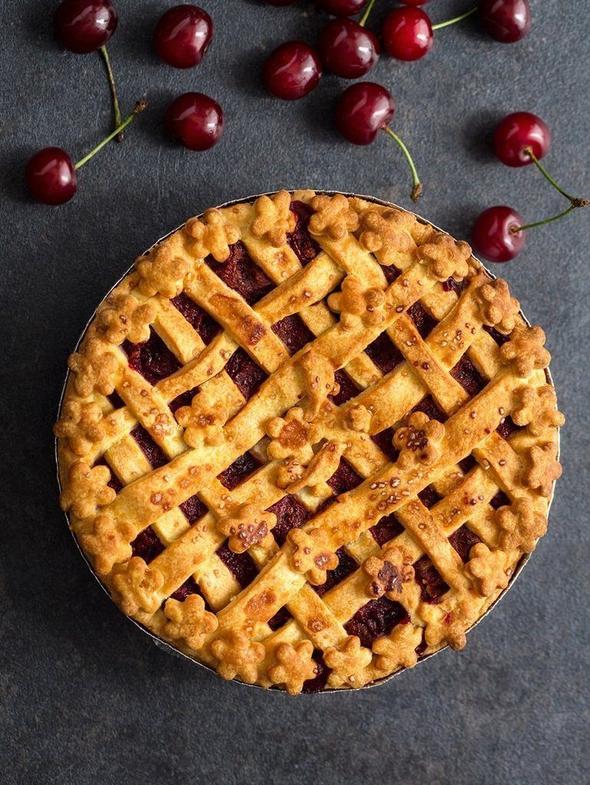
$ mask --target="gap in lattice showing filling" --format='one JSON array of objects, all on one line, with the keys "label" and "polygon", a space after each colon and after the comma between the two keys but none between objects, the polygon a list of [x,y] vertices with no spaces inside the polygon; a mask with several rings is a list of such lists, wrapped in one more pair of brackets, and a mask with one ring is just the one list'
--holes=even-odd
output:
[{"label": "gap in lattice showing filling", "polygon": [[151,385],[155,385],[160,381],[178,371],[181,366],[179,362],[154,329],[150,327],[150,338],[144,343],[134,344],[125,339],[121,347],[127,355],[129,367],[141,374]]}]

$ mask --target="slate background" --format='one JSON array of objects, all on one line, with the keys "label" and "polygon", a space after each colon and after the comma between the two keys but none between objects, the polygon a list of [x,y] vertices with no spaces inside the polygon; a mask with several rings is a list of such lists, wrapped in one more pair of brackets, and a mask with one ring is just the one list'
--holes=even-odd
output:
[{"label": "slate background", "polygon": [[[587,753],[589,637],[587,365],[590,216],[580,215],[531,235],[527,252],[502,269],[531,319],[542,323],[555,356],[552,368],[568,424],[562,439],[565,475],[559,485],[549,532],[510,594],[471,636],[465,653],[446,652],[383,687],[361,693],[304,697],[296,700],[227,683],[162,651],[123,618],[95,583],[72,543],[56,503],[51,431],[67,357],[95,304],[139,252],[187,216],[231,198],[281,187],[311,187],[363,191],[409,206],[407,174],[397,150],[383,136],[370,149],[347,146],[331,129],[331,105],[343,83],[330,76],[308,99],[291,105],[270,99],[259,88],[258,69],[266,51],[289,37],[313,41],[322,21],[307,2],[283,10],[241,0],[202,0],[217,24],[215,42],[200,68],[183,73],[158,64],[150,52],[151,28],[168,2],[117,1],[121,23],[110,47],[124,108],[146,92],[153,104],[120,145],[112,145],[81,172],[79,194],[60,209],[31,204],[22,188],[22,165],[37,147],[57,143],[79,157],[110,129],[109,97],[99,57],[63,54],[52,40],[50,21],[55,2],[1,0],[0,188],[2,193],[2,283],[0,287],[3,507],[0,553],[0,780],[7,785],[195,784],[404,783],[411,785],[582,784],[590,775]],[[458,236],[467,236],[472,219],[484,206],[508,201],[531,220],[560,210],[561,201],[531,169],[509,170],[492,159],[485,142],[490,128],[507,111],[530,109],[544,117],[554,130],[554,146],[546,163],[574,193],[590,196],[588,9],[585,0],[532,0],[534,30],[528,39],[512,47],[487,40],[473,22],[441,33],[434,52],[416,65],[382,59],[371,78],[388,85],[398,99],[397,129],[411,145],[426,185],[420,212]],[[223,141],[208,154],[189,153],[166,142],[160,130],[161,113],[171,96],[192,88],[219,98],[227,114]],[[438,0],[429,7],[439,20],[470,5],[462,0]],[[381,0],[374,14],[373,26],[392,2]]]}]

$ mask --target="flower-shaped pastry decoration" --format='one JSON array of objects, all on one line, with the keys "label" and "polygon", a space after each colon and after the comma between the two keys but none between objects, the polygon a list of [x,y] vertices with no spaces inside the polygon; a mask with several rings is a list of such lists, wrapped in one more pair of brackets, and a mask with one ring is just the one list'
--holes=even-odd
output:
[{"label": "flower-shaped pastry decoration", "polygon": [[327,482],[337,470],[346,447],[345,443],[330,441],[323,444],[307,465],[303,465],[295,458],[287,459],[279,468],[277,474],[277,486],[285,489],[290,493],[294,493],[308,486],[315,496],[324,496],[332,492]]},{"label": "flower-shaped pastry decoration", "polygon": [[444,425],[436,420],[429,418],[424,412],[415,412],[410,415],[405,424],[396,430],[393,439],[393,445],[400,453],[397,463],[403,468],[407,468],[413,463],[418,463],[430,466],[440,456],[440,448],[445,432]]},{"label": "flower-shaped pastry decoration", "polygon": [[540,436],[550,429],[563,426],[566,417],[557,409],[557,402],[554,388],[549,384],[538,387],[523,386],[514,391],[514,405],[511,415],[514,422],[520,426],[527,426],[530,433],[534,436]]},{"label": "flower-shaped pastry decoration", "polygon": [[284,685],[288,693],[292,695],[300,694],[306,681],[314,678],[317,674],[317,664],[312,657],[314,649],[312,642],[307,639],[293,644],[284,642],[276,645],[273,651],[273,655],[275,662],[268,670],[267,675],[272,684]]},{"label": "flower-shaped pastry decoration", "polygon": [[261,509],[256,504],[243,504],[226,516],[219,519],[216,526],[220,532],[229,538],[228,543],[229,548],[235,553],[242,553],[251,547],[260,544],[266,540],[277,521],[275,514]]},{"label": "flower-shaped pastry decoration", "polygon": [[126,339],[133,343],[141,343],[147,341],[150,336],[150,326],[156,318],[157,310],[156,304],[151,301],[141,302],[131,294],[113,293],[105,302],[98,312],[96,319],[96,327],[98,334],[110,343],[121,345]]},{"label": "flower-shaped pastry decoration", "polygon": [[369,433],[372,419],[372,412],[365,406],[361,404],[353,404],[347,411],[345,417],[345,425],[351,430],[360,433]]},{"label": "flower-shaped pastry decoration", "polygon": [[306,401],[305,410],[305,419],[310,422],[316,418],[330,395],[337,395],[340,389],[335,379],[333,366],[327,358],[311,348],[299,359],[298,364],[302,371]]},{"label": "flower-shaped pastry decoration", "polygon": [[70,511],[77,517],[81,519],[87,518],[96,514],[99,508],[107,505],[114,501],[116,494],[115,490],[108,485],[111,477],[109,467],[102,465],[91,467],[84,460],[77,460],[69,468],[66,481],[60,497],[60,505],[65,512]]},{"label": "flower-shaped pastry decoration", "polygon": [[54,427],[54,434],[65,442],[74,454],[81,457],[89,453],[92,447],[101,441],[105,434],[107,421],[103,417],[103,412],[99,405],[91,402],[87,403],[74,399],[70,399],[64,404],[61,417]]},{"label": "flower-shaped pastry decoration", "polygon": [[328,299],[328,304],[331,309],[340,313],[342,327],[349,328],[359,322],[372,326],[383,324],[393,307],[388,303],[384,291],[377,288],[364,288],[361,282],[356,276],[347,275],[341,285],[341,291],[331,294]]},{"label": "flower-shaped pastry decoration", "polygon": [[278,247],[285,245],[287,241],[287,234],[294,230],[296,222],[296,215],[290,210],[291,198],[287,191],[281,191],[273,196],[264,195],[258,198],[254,204],[255,218],[251,227],[252,234],[258,238],[266,238],[271,245]]},{"label": "flower-shaped pastry decoration", "polygon": [[185,278],[191,268],[188,259],[184,257],[171,245],[165,243],[157,247],[147,255],[139,258],[136,262],[136,268],[139,275],[138,287],[140,292],[148,297],[158,294],[168,298],[172,298],[178,295],[183,289]]},{"label": "flower-shaped pastry decoration", "polygon": [[92,558],[95,570],[99,574],[108,574],[115,564],[126,561],[132,556],[132,550],[128,540],[134,535],[129,526],[125,522],[117,524],[111,515],[106,513],[97,515],[94,519],[89,529],[80,534],[79,539],[84,552]]},{"label": "flower-shaped pastry decoration", "polygon": [[198,258],[203,259],[211,254],[217,262],[223,262],[227,260],[230,254],[230,246],[239,241],[239,232],[236,226],[226,222],[221,211],[217,209],[209,209],[201,219],[194,218],[188,221],[185,227],[186,233],[195,241],[192,251]]},{"label": "flower-shaped pastry decoration", "polygon": [[191,649],[196,651],[202,647],[208,634],[214,632],[218,626],[218,620],[216,615],[206,610],[203,598],[197,594],[191,594],[182,602],[171,598],[166,601],[164,608],[164,614],[167,620],[164,629],[164,633],[170,640],[182,642]]},{"label": "flower-shaped pastry decoration", "polygon": [[360,232],[359,239],[362,246],[370,252],[377,254],[379,262],[383,265],[390,265],[395,263],[399,258],[413,253],[417,247],[411,231],[414,224],[414,219],[409,213],[392,207],[381,212],[370,209],[362,213],[360,219]]},{"label": "flower-shaped pastry decoration", "polygon": [[358,636],[348,636],[345,641],[338,646],[328,648],[324,654],[324,660],[326,664],[332,671],[328,680],[329,685],[336,688],[346,685],[353,687],[362,686],[368,679],[364,672],[372,661],[372,651],[362,646]]},{"label": "flower-shaped pastry decoration", "polygon": [[317,195],[311,200],[310,205],[314,212],[309,221],[309,232],[313,235],[320,236],[325,235],[333,240],[342,240],[348,233],[356,230],[359,225],[359,218],[357,212],[351,207],[348,198],[341,194],[337,194],[333,196]]},{"label": "flower-shaped pastry decoration", "polygon": [[211,652],[217,661],[216,670],[225,679],[230,680],[236,677],[249,684],[257,682],[259,667],[265,657],[265,647],[262,643],[251,640],[244,631],[228,630],[210,644]]},{"label": "flower-shaped pastry decoration", "polygon": [[128,561],[114,567],[112,574],[112,586],[114,598],[125,614],[132,616],[141,611],[148,613],[154,613],[160,606],[161,598],[158,594],[164,583],[164,576],[160,571],[147,564],[141,557],[134,556]]},{"label": "flower-shaped pastry decoration", "polygon": [[416,663],[418,658],[416,647],[420,644],[422,636],[421,628],[416,628],[412,623],[401,623],[396,625],[388,635],[377,637],[372,646],[372,651],[376,656],[374,662],[376,668],[388,674],[400,668],[412,668]]},{"label": "flower-shaped pastry decoration", "polygon": [[369,597],[376,599],[385,596],[394,601],[400,601],[403,595],[404,585],[414,580],[414,570],[411,563],[411,559],[398,547],[392,544],[384,549],[380,555],[371,556],[363,563],[363,569],[369,579],[367,583],[367,593]]},{"label": "flower-shaped pastry decoration", "polygon": [[221,444],[224,439],[223,427],[226,419],[226,411],[222,400],[213,400],[202,390],[193,397],[190,405],[179,408],[175,415],[178,422],[184,429],[183,438],[186,444],[191,447],[196,447],[202,444],[213,446]]},{"label": "flower-shaped pastry decoration", "polygon": [[552,491],[554,482],[562,476],[562,467],[557,458],[557,452],[556,445],[552,443],[546,443],[542,445],[533,445],[528,452],[528,466],[524,469],[522,477],[523,483],[526,487],[537,491],[542,497],[549,497]]},{"label": "flower-shaped pastry decoration", "polygon": [[472,273],[469,261],[471,257],[471,248],[465,241],[457,241],[448,235],[438,233],[429,241],[418,247],[417,252],[418,261],[428,266],[429,270],[441,283],[451,278],[460,281],[468,277]]},{"label": "flower-shaped pastry decoration", "polygon": [[482,284],[476,291],[476,300],[479,306],[481,317],[484,324],[494,328],[503,335],[509,335],[516,325],[520,306],[519,301],[511,296],[508,285],[502,278]]},{"label": "flower-shaped pastry decoration", "polygon": [[462,650],[466,644],[466,632],[477,618],[481,604],[474,595],[463,595],[452,604],[440,605],[431,605],[422,602],[421,609],[421,614],[426,622],[424,636],[427,646],[436,648],[446,643],[456,650]]},{"label": "flower-shaped pastry decoration", "polygon": [[504,361],[509,364],[519,376],[524,378],[528,376],[536,369],[543,369],[548,366],[551,358],[550,353],[544,348],[545,340],[545,333],[540,326],[529,327],[524,325],[517,325],[511,333],[510,340],[500,347],[500,354]]},{"label": "flower-shaped pastry decoration", "polygon": [[494,519],[499,529],[498,543],[503,550],[513,550],[517,549],[526,554],[533,551],[539,538],[545,535],[547,528],[547,517],[536,511],[530,499],[520,498],[511,504],[499,508],[495,513]]},{"label": "flower-shaped pastry decoration", "polygon": [[112,350],[96,337],[91,337],[80,352],[73,352],[68,359],[68,367],[74,375],[74,386],[78,395],[86,397],[96,391],[104,395],[109,395],[114,391],[121,368],[121,362]]},{"label": "flower-shaped pastry decoration", "polygon": [[491,550],[484,542],[480,542],[471,547],[469,560],[466,565],[466,572],[473,582],[475,589],[484,597],[489,597],[498,589],[504,589],[508,584],[512,571],[506,571],[506,561],[504,552],[500,550]]},{"label": "flower-shaped pastry decoration", "polygon": [[293,406],[284,417],[275,417],[268,421],[266,428],[266,433],[271,439],[267,447],[267,454],[270,460],[282,460],[288,458],[294,458],[300,465],[306,465],[314,456],[312,445],[317,442],[320,436],[319,427],[305,420],[303,408]]},{"label": "flower-shaped pastry decoration", "polygon": [[290,530],[287,536],[289,562],[292,569],[299,573],[304,574],[309,582],[314,585],[321,585],[327,581],[327,572],[336,568],[339,562],[338,556],[327,547],[321,529],[312,529],[308,531],[297,528]]}]

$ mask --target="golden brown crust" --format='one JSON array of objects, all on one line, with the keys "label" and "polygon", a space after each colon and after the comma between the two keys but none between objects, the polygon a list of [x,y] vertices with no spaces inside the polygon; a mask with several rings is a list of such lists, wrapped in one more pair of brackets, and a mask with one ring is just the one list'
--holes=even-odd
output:
[{"label": "golden brown crust", "polygon": [[[385,677],[445,645],[463,648],[467,632],[504,590],[521,561],[546,531],[548,502],[561,469],[557,460],[558,428],[564,423],[545,370],[550,359],[541,327],[527,327],[505,281],[489,279],[467,247],[404,211],[359,199],[303,191],[261,197],[253,203],[207,211],[150,251],[99,308],[80,348],[68,359],[71,373],[57,426],[62,502],[80,544],[119,606],[152,632],[228,678],[301,692],[318,671],[314,651],[322,651],[330,689],[359,687]],[[214,273],[205,258],[225,262],[238,241],[275,288],[253,304]],[[155,332],[181,368],[152,384],[131,366],[123,346],[147,340]],[[404,620],[365,646],[344,627],[371,599],[401,605]],[[310,208],[309,232],[321,251],[304,265],[295,253],[297,220],[291,201],[302,201]],[[181,293],[223,328],[208,343],[172,300]],[[261,369],[266,380],[249,400],[228,371],[240,356]],[[435,604],[424,598],[416,563],[426,556],[448,587]],[[220,555],[228,549],[253,561],[259,574],[244,589]],[[290,353],[277,325],[296,317],[314,337]],[[449,538],[464,525],[479,538],[464,564]],[[371,533],[375,525],[396,520],[403,530],[381,546]],[[160,542],[156,557],[137,555],[136,539],[145,532]],[[260,467],[234,484],[226,479],[229,468],[253,460]],[[326,591],[312,589],[349,563],[357,568]],[[198,590],[181,602],[171,597],[187,581]],[[156,445],[145,452],[135,435],[138,424]],[[272,618],[285,607],[292,618],[275,630]],[[300,528],[285,529],[284,505],[297,519]],[[503,437],[502,427],[509,416],[520,430]],[[491,504],[500,490],[509,502],[496,511]],[[426,489],[435,502],[429,507],[422,500]],[[159,469],[149,464],[157,446]]]}]

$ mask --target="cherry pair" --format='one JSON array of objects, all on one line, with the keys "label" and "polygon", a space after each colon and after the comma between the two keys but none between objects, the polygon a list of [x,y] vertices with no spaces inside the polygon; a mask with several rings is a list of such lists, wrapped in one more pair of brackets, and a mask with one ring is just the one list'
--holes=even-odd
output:
[{"label": "cherry pair", "polygon": [[477,252],[492,262],[506,262],[516,257],[524,247],[527,230],[558,220],[578,208],[590,205],[590,201],[574,197],[562,189],[539,161],[549,152],[551,141],[551,131],[542,119],[532,113],[518,112],[506,116],[495,129],[493,140],[493,147],[496,155],[506,166],[519,167],[534,164],[549,183],[564,197],[569,201],[569,206],[558,214],[545,219],[526,224],[521,215],[511,207],[499,205],[489,208],[479,215],[475,222],[472,232],[472,245]]}]

